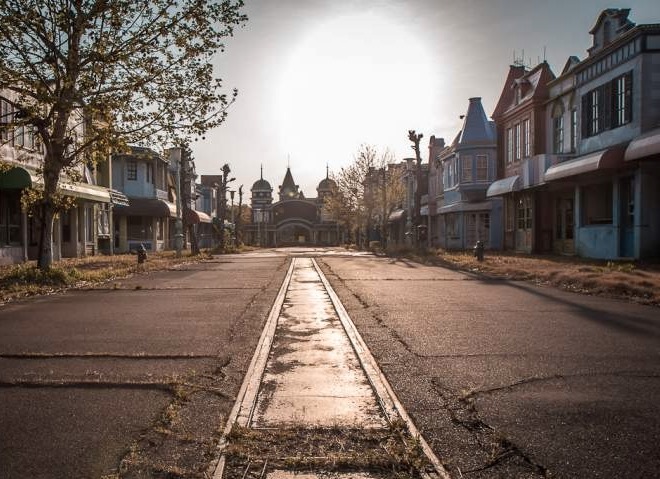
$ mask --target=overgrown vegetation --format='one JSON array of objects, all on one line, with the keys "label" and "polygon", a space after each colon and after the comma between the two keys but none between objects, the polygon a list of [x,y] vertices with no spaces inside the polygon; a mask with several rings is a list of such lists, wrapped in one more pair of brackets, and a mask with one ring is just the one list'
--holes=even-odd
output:
[{"label": "overgrown vegetation", "polygon": [[375,477],[404,479],[420,477],[419,471],[424,471],[431,466],[424,454],[418,440],[410,436],[403,423],[396,423],[387,429],[374,429],[339,427],[332,427],[264,429],[253,429],[235,426],[230,434],[226,465],[224,477],[229,479],[238,478],[260,478],[265,472],[275,469],[302,471],[345,472],[366,472]]}]

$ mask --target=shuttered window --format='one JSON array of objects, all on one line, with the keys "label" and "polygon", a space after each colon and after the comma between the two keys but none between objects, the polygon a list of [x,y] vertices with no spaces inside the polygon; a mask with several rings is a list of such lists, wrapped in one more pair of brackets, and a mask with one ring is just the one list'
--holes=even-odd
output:
[{"label": "shuttered window", "polygon": [[619,127],[632,121],[632,71],[621,76],[590,91],[582,97],[582,128],[583,138],[596,135],[603,131]]}]

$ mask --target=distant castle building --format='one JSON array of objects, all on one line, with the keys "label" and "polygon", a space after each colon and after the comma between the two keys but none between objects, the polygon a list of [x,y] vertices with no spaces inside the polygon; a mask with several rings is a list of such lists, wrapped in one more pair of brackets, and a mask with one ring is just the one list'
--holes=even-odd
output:
[{"label": "distant castle building", "polygon": [[247,244],[266,246],[276,246],[300,244],[315,245],[338,245],[340,234],[337,222],[324,211],[323,206],[325,199],[333,194],[336,188],[335,182],[329,178],[327,170],[326,177],[317,185],[317,198],[306,198],[294,180],[290,169],[288,166],[283,181],[278,191],[279,201],[273,203],[273,189],[268,181],[263,178],[263,168],[260,179],[254,183],[251,189],[252,222],[244,227],[244,239]]}]

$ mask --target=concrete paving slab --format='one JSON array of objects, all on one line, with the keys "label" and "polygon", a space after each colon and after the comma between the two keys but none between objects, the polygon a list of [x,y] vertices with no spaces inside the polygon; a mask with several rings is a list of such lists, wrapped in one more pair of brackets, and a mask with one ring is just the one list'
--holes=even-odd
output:
[{"label": "concrete paving slab", "polygon": [[275,334],[275,338],[263,377],[251,427],[263,428],[283,426],[337,426],[386,427],[386,422],[370,384],[348,339],[330,299],[310,258],[298,258],[286,296]]}]

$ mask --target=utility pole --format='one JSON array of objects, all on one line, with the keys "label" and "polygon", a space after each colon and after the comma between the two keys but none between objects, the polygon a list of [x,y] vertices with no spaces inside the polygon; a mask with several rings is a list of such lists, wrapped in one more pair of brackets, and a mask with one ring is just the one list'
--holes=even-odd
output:
[{"label": "utility pole", "polygon": [[230,190],[231,206],[231,221],[233,232],[232,230],[231,239],[231,243],[234,248],[236,245],[236,227],[235,222],[234,201],[235,192],[234,190]]}]

